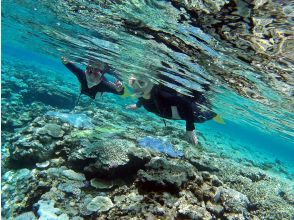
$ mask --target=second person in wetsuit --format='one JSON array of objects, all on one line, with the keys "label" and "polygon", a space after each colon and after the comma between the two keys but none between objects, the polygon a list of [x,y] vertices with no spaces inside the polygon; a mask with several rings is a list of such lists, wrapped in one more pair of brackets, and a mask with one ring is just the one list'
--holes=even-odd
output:
[{"label": "second person in wetsuit", "polygon": [[149,79],[143,77],[139,78],[131,77],[129,83],[134,90],[135,94],[139,99],[137,103],[132,105],[127,106],[127,109],[136,109],[142,106],[148,111],[156,114],[163,118],[179,120],[186,120],[186,136],[189,142],[197,146],[198,142],[197,137],[194,132],[195,128],[194,123],[200,123],[212,119],[218,115],[212,111],[206,106],[208,103],[204,96],[199,93],[196,97],[191,97],[185,96],[163,85],[156,85],[152,83]]},{"label": "second person in wetsuit", "polygon": [[[99,62],[95,62],[91,63],[87,66],[86,70],[84,71],[78,67],[72,62],[63,57],[61,59],[63,64],[76,76],[79,81],[81,85],[81,93],[86,95],[93,99],[95,99],[97,92],[105,93],[104,92],[120,95],[124,94],[124,88],[120,80],[118,80],[119,76],[115,71],[111,69],[103,63]],[[113,75],[117,78],[115,83],[108,81],[104,75],[106,73]]]}]

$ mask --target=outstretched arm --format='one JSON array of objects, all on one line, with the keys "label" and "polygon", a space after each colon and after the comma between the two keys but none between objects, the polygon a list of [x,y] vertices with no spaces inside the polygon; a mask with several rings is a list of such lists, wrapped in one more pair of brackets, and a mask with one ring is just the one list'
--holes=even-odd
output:
[{"label": "outstretched arm", "polygon": [[106,92],[115,94],[120,95],[122,95],[124,92],[124,88],[121,82],[119,81],[118,81],[115,83],[110,82],[106,80],[102,80],[100,84],[99,85],[99,92]]},{"label": "outstretched arm", "polygon": [[78,67],[72,62],[68,60],[64,57],[61,57],[62,63],[73,73],[77,76],[80,81],[83,80],[84,80],[85,74],[84,76],[84,71]]}]

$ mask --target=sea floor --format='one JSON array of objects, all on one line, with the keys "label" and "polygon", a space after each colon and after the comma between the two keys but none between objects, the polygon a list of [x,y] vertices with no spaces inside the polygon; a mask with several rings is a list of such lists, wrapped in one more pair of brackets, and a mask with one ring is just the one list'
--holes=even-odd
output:
[{"label": "sea floor", "polygon": [[[78,86],[74,87],[60,79],[33,72],[21,72],[11,64],[4,63],[3,71],[8,73],[2,77],[2,193],[2,219],[166,219],[294,219],[294,195],[293,172],[281,161],[263,154],[224,134],[200,130],[198,132],[200,143],[196,148],[183,140],[184,126],[180,123],[168,122],[167,126],[158,118],[142,110],[135,112],[124,110],[125,105],[136,100],[123,100],[119,97],[104,95],[93,102],[86,97],[82,97],[80,103],[72,110],[67,110],[74,106],[78,91]],[[150,142],[143,147],[139,141],[146,137],[150,137]],[[175,157],[176,152],[180,152],[184,155]],[[173,148],[162,150],[171,144]],[[76,116],[68,120],[67,116]],[[50,111],[56,114],[46,114]]]}]

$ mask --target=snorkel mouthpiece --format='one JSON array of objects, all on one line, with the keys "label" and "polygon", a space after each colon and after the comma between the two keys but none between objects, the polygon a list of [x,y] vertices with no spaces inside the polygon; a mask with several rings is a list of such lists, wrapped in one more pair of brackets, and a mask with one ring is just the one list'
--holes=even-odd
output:
[{"label": "snorkel mouthpiece", "polygon": [[131,87],[132,87],[134,91],[134,95],[138,97],[141,97],[150,92],[153,86],[152,82],[144,76],[137,78],[133,76],[131,78],[130,76],[129,83]]}]

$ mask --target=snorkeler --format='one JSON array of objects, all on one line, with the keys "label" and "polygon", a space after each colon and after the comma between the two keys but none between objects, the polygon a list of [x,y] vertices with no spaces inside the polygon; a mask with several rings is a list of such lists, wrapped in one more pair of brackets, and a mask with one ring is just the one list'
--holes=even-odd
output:
[{"label": "snorkeler", "polygon": [[[124,93],[124,89],[123,85],[119,79],[119,75],[115,71],[111,70],[109,66],[101,62],[94,62],[88,64],[85,71],[82,70],[73,63],[68,60],[64,57],[61,58],[63,64],[76,76],[79,81],[81,85],[81,93],[86,95],[93,99],[95,99],[97,93],[100,92],[102,93],[105,92],[121,95]],[[116,80],[114,83],[107,80],[104,76],[105,73],[107,73],[115,76]]]},{"label": "snorkeler", "polygon": [[150,80],[145,77],[131,77],[129,80],[129,84],[130,84],[139,100],[136,104],[133,104],[126,107],[128,109],[136,109],[142,106],[148,111],[156,114],[164,118],[178,120],[186,120],[186,136],[188,141],[192,144],[197,145],[198,141],[197,137],[194,132],[195,128],[194,123],[201,123],[207,120],[212,119],[218,115],[205,106],[209,104],[204,95],[199,92],[193,97],[189,97],[181,94],[163,85],[156,85]]}]

